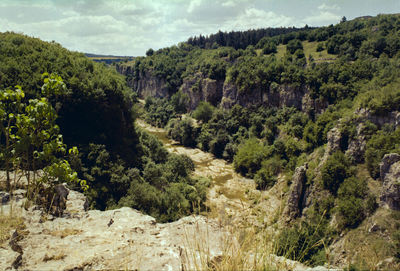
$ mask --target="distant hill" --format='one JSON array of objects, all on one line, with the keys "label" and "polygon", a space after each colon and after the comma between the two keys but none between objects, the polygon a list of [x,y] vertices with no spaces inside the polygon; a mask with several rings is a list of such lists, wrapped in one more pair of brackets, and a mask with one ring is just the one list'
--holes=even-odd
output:
[{"label": "distant hill", "polygon": [[94,54],[88,53],[84,53],[86,57],[96,62],[106,63],[107,64],[111,64],[116,62],[120,62],[132,60],[136,57],[130,56],[120,56],[108,55]]}]

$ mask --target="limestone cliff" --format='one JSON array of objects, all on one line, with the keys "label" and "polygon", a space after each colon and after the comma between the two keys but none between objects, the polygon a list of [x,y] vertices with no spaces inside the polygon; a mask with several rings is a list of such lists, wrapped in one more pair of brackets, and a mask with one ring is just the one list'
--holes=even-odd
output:
[{"label": "limestone cliff", "polygon": [[132,67],[127,65],[117,65],[116,68],[118,72],[126,76],[128,86],[132,88],[132,90],[138,94],[140,98],[145,98],[149,96],[161,98],[168,97],[173,93],[169,92],[166,82],[165,78],[161,78],[153,75],[152,71],[147,70],[142,72],[137,76],[134,76],[134,73]]},{"label": "limestone cliff", "polygon": [[[309,89],[307,85],[284,84],[272,84],[268,89],[256,88],[246,92],[239,91],[238,87],[233,83],[226,80],[216,80],[208,78],[200,72],[184,78],[179,88],[183,93],[188,95],[189,99],[188,109],[192,110],[196,108],[200,101],[206,101],[215,106],[220,106],[223,108],[230,108],[236,104],[246,107],[265,105],[271,107],[295,107],[301,110],[306,111],[314,110],[319,113],[327,107],[327,103],[312,99],[309,94]],[[129,86],[143,99],[149,96],[161,98],[170,97],[177,89],[173,91],[169,90],[166,78],[158,77],[150,70],[141,71],[139,74],[135,74],[132,66],[122,64],[116,66],[117,71],[125,76]]]}]

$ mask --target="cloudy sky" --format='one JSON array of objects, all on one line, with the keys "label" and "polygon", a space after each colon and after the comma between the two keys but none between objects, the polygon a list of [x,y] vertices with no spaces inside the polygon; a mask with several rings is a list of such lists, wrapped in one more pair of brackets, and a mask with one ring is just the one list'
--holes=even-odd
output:
[{"label": "cloudy sky", "polygon": [[49,41],[54,40],[70,50],[102,54],[143,56],[148,48],[156,49],[170,46],[195,35],[214,33],[218,31],[243,30],[267,27],[292,26],[302,27],[306,24],[313,26],[319,26],[338,23],[344,15],[349,19],[365,15],[376,15],[380,13],[400,13],[400,0],[0,0],[0,32],[11,31],[22,33]]}]

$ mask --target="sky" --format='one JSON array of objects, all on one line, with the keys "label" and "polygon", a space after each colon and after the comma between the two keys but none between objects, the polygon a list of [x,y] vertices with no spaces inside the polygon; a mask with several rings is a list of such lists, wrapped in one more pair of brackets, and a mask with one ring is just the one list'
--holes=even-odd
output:
[{"label": "sky", "polygon": [[157,49],[167,47],[186,40],[190,37],[201,34],[205,35],[215,33],[219,31],[243,30],[272,27],[288,27],[292,26],[301,27],[307,24],[311,26],[321,26],[338,23],[344,15],[349,20],[360,16],[369,15],[373,16],[383,13],[400,13],[400,0],[0,0],[0,32],[10,31],[21,33],[48,41],[54,41],[71,50],[89,53],[134,56],[144,55],[148,48]]}]

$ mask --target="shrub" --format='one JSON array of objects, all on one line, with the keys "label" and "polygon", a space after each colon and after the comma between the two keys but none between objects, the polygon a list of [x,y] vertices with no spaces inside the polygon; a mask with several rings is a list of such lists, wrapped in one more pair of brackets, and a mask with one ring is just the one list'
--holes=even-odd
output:
[{"label": "shrub", "polygon": [[366,180],[358,178],[352,177],[345,180],[341,185],[338,191],[338,207],[339,221],[340,227],[348,227],[353,228],[358,226],[366,216],[366,207],[364,203],[364,198],[366,198],[368,191]]},{"label": "shrub", "polygon": [[284,167],[282,159],[281,161],[278,156],[275,156],[271,158],[262,162],[261,169],[257,171],[257,172],[254,177],[255,182],[257,186],[257,189],[263,189],[261,190],[267,189],[271,187],[275,184],[277,180],[277,176],[280,172],[283,167]]},{"label": "shrub", "polygon": [[301,41],[297,39],[292,39],[294,40],[290,40],[287,45],[286,49],[288,53],[293,54],[299,49],[303,50],[302,42]]},{"label": "shrub", "polygon": [[254,138],[250,138],[243,143],[239,146],[238,151],[234,158],[234,166],[235,170],[243,175],[248,177],[253,178],[255,173],[261,168],[261,164],[264,159],[268,157],[272,154],[272,149],[267,146],[263,146],[258,140]]},{"label": "shrub", "polygon": [[382,130],[378,132],[374,135],[371,138],[367,143],[365,158],[368,170],[371,176],[376,179],[380,177],[379,165],[384,155],[391,152],[399,152],[400,140],[400,129],[398,129],[394,132],[390,132],[388,133]]},{"label": "shrub", "polygon": [[203,101],[199,103],[199,104],[193,113],[193,117],[198,120],[203,122],[204,123],[208,122],[212,117],[214,109],[214,108],[210,103]]},{"label": "shrub", "polygon": [[348,160],[342,152],[338,151],[329,157],[324,166],[323,166],[321,171],[323,187],[328,190],[335,195],[340,185],[346,178],[350,176],[350,164]]}]

